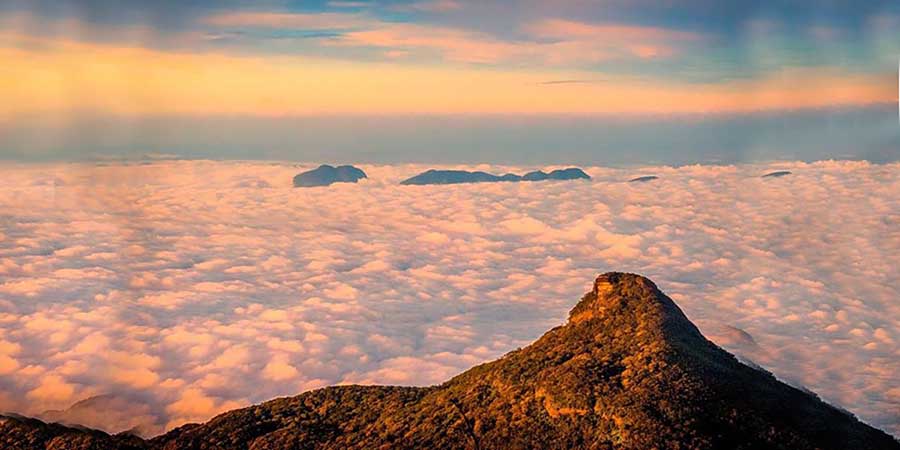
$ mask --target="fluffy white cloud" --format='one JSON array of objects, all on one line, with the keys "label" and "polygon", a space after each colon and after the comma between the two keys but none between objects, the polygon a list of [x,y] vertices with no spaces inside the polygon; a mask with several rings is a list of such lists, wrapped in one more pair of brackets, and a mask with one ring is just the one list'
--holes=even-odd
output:
[{"label": "fluffy white cloud", "polygon": [[[847,162],[785,163],[763,165],[660,167],[631,170],[588,167],[594,181],[399,187],[398,182],[427,168],[420,166],[364,166],[370,178],[358,185],[338,184],[327,188],[291,189],[289,179],[304,168],[288,164],[236,162],[162,161],[149,164],[0,165],[0,409],[35,415],[102,394],[114,395],[118,409],[133,408],[141,423],[111,414],[108,423],[82,403],[79,413],[113,432],[138,425],[149,435],[187,421],[204,420],[223,410],[330,384],[356,382],[431,384],[528,343],[562,320],[599,271],[635,271],[653,278],[712,339],[791,382],[804,385],[878,426],[900,435],[900,302],[896,257],[900,250],[900,166]],[[763,179],[758,176],[779,168],[795,172],[786,178]],[[477,170],[520,173],[532,168],[479,166]],[[651,172],[661,179],[647,183],[626,183],[629,178]]]}]

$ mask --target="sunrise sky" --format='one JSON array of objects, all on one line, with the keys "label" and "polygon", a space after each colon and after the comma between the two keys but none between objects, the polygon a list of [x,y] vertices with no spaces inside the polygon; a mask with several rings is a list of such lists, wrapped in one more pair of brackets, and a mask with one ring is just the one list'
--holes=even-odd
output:
[{"label": "sunrise sky", "polygon": [[[531,128],[521,117],[572,115],[643,120],[681,116],[717,120],[735,115],[783,115],[790,128],[799,110],[817,111],[820,121],[834,122],[834,114],[877,114],[879,125],[896,116],[898,55],[900,51],[900,5],[891,1],[827,1],[813,7],[789,0],[759,2],[579,0],[506,2],[494,0],[370,1],[132,1],[82,0],[52,1],[14,0],[0,5],[0,98],[0,131],[9,136],[0,157],[22,159],[144,152],[175,153],[211,157],[278,157],[311,160],[320,156],[308,147],[335,135],[345,118],[394,118],[384,126],[396,134],[374,149],[351,143],[333,145],[339,160],[357,158],[392,161],[415,155],[413,149],[386,154],[378,149],[425,138],[413,117],[489,117],[487,131],[460,124],[461,134],[482,133],[499,157],[516,145],[499,138],[512,127]],[[560,134],[569,138],[554,141],[572,151],[571,161],[586,155],[583,141],[596,142],[589,129],[574,133],[553,126],[548,132],[530,131],[527,141],[547,141]],[[887,160],[883,146],[897,142],[896,129],[873,129],[872,119],[854,118],[868,127],[857,135],[881,134],[868,150]],[[268,119],[244,128],[218,147],[210,129],[223,129],[222,118]],[[299,144],[291,150],[258,139],[273,133],[264,126],[282,123],[274,135]],[[441,136],[431,142],[444,155],[466,144]],[[363,142],[379,141],[377,134],[363,129],[355,136]],[[518,149],[526,162],[541,150],[524,145]],[[631,137],[626,142],[637,152],[654,150]],[[327,127],[301,121],[313,118],[329,118]],[[842,156],[841,149],[805,157]],[[742,135],[753,131],[738,123],[733,134]],[[297,135],[295,119],[309,131]],[[800,147],[819,144],[807,136]],[[716,141],[718,148],[736,143]]]}]

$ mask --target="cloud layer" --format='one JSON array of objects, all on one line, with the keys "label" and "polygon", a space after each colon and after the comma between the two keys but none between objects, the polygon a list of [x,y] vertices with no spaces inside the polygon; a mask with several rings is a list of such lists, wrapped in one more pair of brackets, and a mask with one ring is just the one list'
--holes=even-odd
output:
[{"label": "cloud layer", "polygon": [[[7,165],[0,167],[0,409],[35,415],[104,394],[79,406],[77,418],[114,432],[138,426],[148,436],[188,421],[201,421],[227,409],[335,383],[431,384],[528,343],[562,320],[599,271],[635,271],[653,278],[713,340],[792,383],[805,386],[877,426],[900,435],[900,310],[895,259],[900,249],[900,164],[878,165],[856,162],[784,163],[763,165],[660,167],[637,170],[589,168],[594,181],[399,187],[396,183],[427,168],[422,166],[362,166],[371,178],[357,185],[292,190],[291,177],[307,167],[275,163],[160,161],[143,164]],[[780,168],[795,174],[781,179],[759,179],[759,175]],[[646,173],[661,176],[651,183],[630,184],[624,181]],[[93,403],[117,410],[105,415],[91,414]],[[495,172],[529,170],[521,167],[476,167]]]}]

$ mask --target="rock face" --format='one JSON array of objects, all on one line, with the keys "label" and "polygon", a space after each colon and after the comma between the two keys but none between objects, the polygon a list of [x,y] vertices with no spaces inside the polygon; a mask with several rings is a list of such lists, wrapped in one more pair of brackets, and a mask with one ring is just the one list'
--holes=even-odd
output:
[{"label": "rock face", "polygon": [[461,449],[615,449],[900,449],[896,440],[805,392],[782,383],[768,373],[740,363],[735,357],[705,339],[675,304],[648,279],[632,274],[608,273],[597,278],[591,291],[571,310],[567,324],[552,329],[534,343],[487,364],[479,365],[440,385],[431,387],[343,386],[322,389],[225,413],[202,425],[187,425],[146,442],[123,436],[110,437],[17,418],[0,420],[0,447],[12,449],[48,448],[52,441],[67,449],[109,448],[176,449]]},{"label": "rock face", "polygon": [[762,176],[762,178],[778,178],[793,174],[789,171],[776,171],[774,172],[768,173]]},{"label": "rock face", "polygon": [[656,180],[659,178],[656,176],[650,175],[652,176],[643,176],[632,179],[628,181],[632,183],[643,182],[647,182],[651,181]]},{"label": "rock face", "polygon": [[293,182],[294,187],[307,187],[328,186],[334,183],[344,182],[355,183],[362,179],[367,178],[366,174],[361,170],[352,166],[346,165],[335,167],[328,165],[321,165],[316,169],[299,174],[294,177]]},{"label": "rock face", "polygon": [[480,171],[473,172],[458,170],[436,170],[432,169],[403,181],[402,185],[458,184],[465,183],[500,182],[540,181],[551,180],[572,180],[581,179],[590,180],[590,176],[580,169],[576,168],[566,168],[546,173],[542,171],[533,171],[522,176],[510,173],[500,176]]}]

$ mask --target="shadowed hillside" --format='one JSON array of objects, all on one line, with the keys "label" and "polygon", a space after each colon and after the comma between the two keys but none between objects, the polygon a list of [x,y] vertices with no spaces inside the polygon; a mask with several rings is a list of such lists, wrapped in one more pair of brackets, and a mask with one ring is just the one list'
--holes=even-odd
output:
[{"label": "shadowed hillside", "polygon": [[187,425],[150,440],[44,424],[35,420],[11,417],[0,420],[0,447],[7,449],[324,449],[453,448],[476,449],[511,448],[678,449],[900,449],[899,442],[810,394],[781,383],[770,374],[741,364],[731,355],[705,339],[679,308],[648,279],[632,274],[610,273],[599,276],[593,287],[572,310],[567,323],[549,331],[532,345],[512,352],[495,361],[475,367],[441,385],[423,388],[368,386],[345,386],[326,388],[225,413],[202,425]]}]

